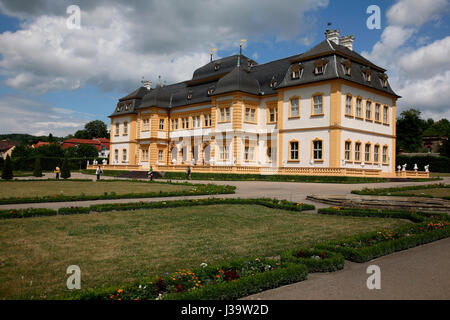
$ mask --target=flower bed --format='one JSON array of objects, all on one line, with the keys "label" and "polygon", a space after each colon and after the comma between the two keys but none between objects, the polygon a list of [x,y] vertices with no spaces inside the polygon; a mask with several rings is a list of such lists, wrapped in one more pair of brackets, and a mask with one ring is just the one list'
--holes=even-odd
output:
[{"label": "flower bed", "polygon": [[303,249],[297,250],[290,250],[286,251],[281,254],[281,261],[287,263],[292,263],[303,264],[307,266],[309,272],[330,272],[340,270],[344,267],[344,257],[339,253],[326,250],[310,249]]},{"label": "flower bed", "polygon": [[198,268],[194,270],[181,270],[171,273],[166,273],[148,280],[136,282],[132,284],[118,288],[94,289],[71,296],[72,299],[93,300],[171,300],[178,299],[201,300],[208,299],[213,300],[234,299],[281,285],[304,280],[307,276],[307,268],[303,265],[281,264],[275,260],[254,258],[234,260],[217,266],[208,266],[204,263]]},{"label": "flower bed", "polygon": [[0,219],[19,218],[37,217],[42,216],[52,216],[57,214],[57,211],[51,209],[37,208],[31,208],[27,209],[18,209],[0,210]]},{"label": "flower bed", "polygon": [[447,221],[429,221],[427,222],[399,228],[385,229],[381,231],[347,238],[339,241],[324,242],[315,246],[319,249],[335,251],[340,253],[348,260],[356,262],[365,262],[384,255],[448,237],[450,236],[450,223]]}]

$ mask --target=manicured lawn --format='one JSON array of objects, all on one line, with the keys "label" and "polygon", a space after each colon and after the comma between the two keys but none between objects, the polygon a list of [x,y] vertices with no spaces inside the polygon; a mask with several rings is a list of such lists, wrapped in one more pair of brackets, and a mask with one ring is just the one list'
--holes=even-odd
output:
[{"label": "manicured lawn", "polygon": [[339,238],[363,232],[379,230],[385,226],[398,226],[409,223],[398,219],[390,219],[321,215],[280,210],[253,205],[212,205],[214,206],[188,207],[79,215],[0,220],[0,298],[48,299],[68,294],[66,268],[70,265],[78,265],[81,269],[81,289],[125,284],[144,277],[185,268],[197,267],[203,262],[211,264],[237,257],[259,256],[264,257],[276,256],[286,249],[310,246],[319,241]]},{"label": "manicured lawn", "polygon": [[355,194],[366,195],[392,196],[412,196],[423,197],[440,198],[449,199],[450,195],[450,185],[442,184],[431,184],[429,185],[407,186],[403,187],[381,188],[370,189],[366,188],[361,190],[354,190],[351,192]]},{"label": "manicured lawn", "polygon": [[450,177],[450,173],[442,173],[434,172],[430,172],[430,177]]},{"label": "manicured lawn", "polygon": [[115,192],[116,194],[141,193],[173,191],[177,190],[181,191],[190,189],[192,187],[186,186],[152,183],[128,182],[122,181],[106,182],[84,181],[62,181],[32,181],[8,182],[0,181],[0,198],[17,197],[26,197],[62,195],[69,196],[77,196],[83,193],[87,195],[103,195],[105,192],[110,193]]}]

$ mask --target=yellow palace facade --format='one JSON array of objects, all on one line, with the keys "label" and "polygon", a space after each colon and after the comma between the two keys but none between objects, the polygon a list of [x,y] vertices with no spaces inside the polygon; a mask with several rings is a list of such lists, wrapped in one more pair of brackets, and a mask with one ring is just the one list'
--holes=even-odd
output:
[{"label": "yellow palace facade", "polygon": [[428,176],[425,172],[396,172],[395,161],[395,140],[396,102],[399,97],[391,89],[384,69],[375,65],[353,51],[353,36],[339,37],[338,30],[327,30],[326,39],[305,53],[262,64],[240,54],[212,61],[194,71],[192,79],[179,83],[151,88],[148,83],[119,100],[111,119],[111,148],[109,163],[104,169],[147,170],[151,167],[156,171],[185,171],[189,165],[193,172],[369,176]]}]

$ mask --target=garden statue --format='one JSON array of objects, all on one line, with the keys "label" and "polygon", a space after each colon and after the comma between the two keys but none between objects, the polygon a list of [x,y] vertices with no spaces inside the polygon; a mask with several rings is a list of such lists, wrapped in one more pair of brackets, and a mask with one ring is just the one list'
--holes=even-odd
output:
[{"label": "garden statue", "polygon": [[102,162],[104,166],[105,165],[107,164],[107,160],[105,159],[104,158]]},{"label": "garden statue", "polygon": [[402,171],[406,171],[407,164],[404,164],[402,167]]},{"label": "garden statue", "polygon": [[426,165],[424,166],[425,172],[429,172],[429,165]]},{"label": "garden statue", "polygon": [[418,171],[418,167],[416,163],[414,166],[414,171],[418,172],[416,171]]}]

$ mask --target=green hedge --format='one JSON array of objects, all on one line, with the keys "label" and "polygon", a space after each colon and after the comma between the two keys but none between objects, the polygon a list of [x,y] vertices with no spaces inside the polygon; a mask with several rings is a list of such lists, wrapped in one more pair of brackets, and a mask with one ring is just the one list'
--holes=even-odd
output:
[{"label": "green hedge", "polygon": [[47,216],[53,216],[57,214],[57,211],[50,209],[33,208],[30,208],[26,209],[18,209],[0,210],[0,219],[24,218],[36,217]]},{"label": "green hedge", "polygon": [[326,250],[310,249],[296,249],[286,251],[281,254],[281,262],[286,263],[303,264],[307,266],[309,272],[331,272],[343,269],[344,265],[344,258],[342,254],[331,251]]},{"label": "green hedge", "polygon": [[420,245],[448,237],[450,236],[450,227],[449,222],[445,221],[436,223],[444,227],[437,229],[429,229],[429,224],[434,222],[423,223],[396,229],[386,230],[379,232],[375,232],[359,235],[336,241],[331,241],[317,244],[315,248],[326,250],[335,251],[341,253],[345,259],[355,262],[364,262],[369,261],[375,258]]},{"label": "green hedge", "polygon": [[423,156],[413,156],[397,155],[396,160],[396,166],[401,165],[407,164],[407,170],[413,170],[415,164],[417,164],[420,171],[424,171],[424,165],[430,165],[429,171],[432,172],[450,173],[450,158],[445,157]]},{"label": "green hedge", "polygon": [[[190,179],[197,180],[233,181],[263,181],[286,182],[306,182],[329,183],[363,183],[386,182],[386,179],[381,178],[359,177],[331,176],[310,176],[288,175],[271,175],[249,174],[237,174],[215,173],[199,173],[193,172]],[[186,179],[186,174],[183,172],[164,172],[163,178],[166,179],[182,180]]]},{"label": "green hedge", "polygon": [[239,204],[262,205],[270,208],[294,211],[314,210],[316,208],[312,205],[288,202],[284,200],[265,199],[215,198],[210,198],[206,199],[193,199],[166,201],[150,202],[144,202],[105,204],[92,205],[88,207],[67,207],[61,208],[57,211],[49,209],[34,209],[36,208],[14,210],[0,210],[0,219],[17,218],[22,218],[42,216],[50,216],[60,214],[79,214],[95,212],[124,211],[132,210],[170,208],[207,205],[228,204]]},{"label": "green hedge", "polygon": [[[159,191],[160,192],[137,193],[117,194],[113,192],[111,193],[105,193],[101,195],[89,195],[83,194],[74,196],[57,194],[57,195],[37,197],[18,197],[0,198],[0,204],[38,203],[53,202],[85,201],[90,200],[121,199],[149,198],[160,197],[188,196],[205,195],[228,194],[232,194],[236,191],[234,186],[227,186],[212,184],[199,184],[197,185],[191,185],[194,189],[186,190],[165,192]],[[151,183],[149,182],[141,182],[144,183]],[[92,181],[91,179],[86,181]]]}]

